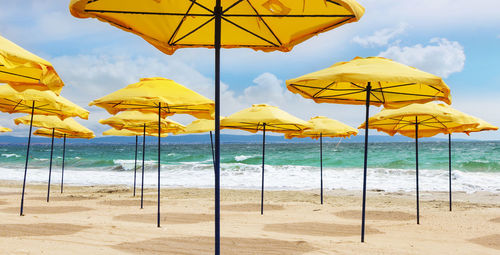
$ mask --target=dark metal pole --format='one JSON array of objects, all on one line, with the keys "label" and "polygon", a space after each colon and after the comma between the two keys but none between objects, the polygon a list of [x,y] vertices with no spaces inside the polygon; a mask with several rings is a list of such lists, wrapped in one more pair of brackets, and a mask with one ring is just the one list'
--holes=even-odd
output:
[{"label": "dark metal pole", "polygon": [[144,123],[143,129],[143,133],[142,156],[142,168],[141,185],[141,207],[139,208],[143,209],[143,198],[144,180],[144,171],[145,153],[145,138],[146,124]]},{"label": "dark metal pole", "polygon": [[323,165],[322,158],[323,160],[322,153],[322,133],[320,133],[320,169],[321,185],[321,204],[323,204],[323,170]]},{"label": "dark metal pole", "polygon": [[159,229],[160,225],[160,178],[160,174],[161,162],[160,158],[161,150],[161,103],[159,103],[158,108],[158,164],[158,178],[157,182],[158,184],[157,211],[157,226]]},{"label": "dark metal pole", "polygon": [[417,217],[417,224],[419,224],[419,169],[418,150],[418,118],[416,115],[415,120],[415,137],[416,155],[416,199]]},{"label": "dark metal pole", "polygon": [[23,216],[24,196],[25,192],[25,187],[26,181],[27,171],[29,156],[30,142],[31,138],[32,126],[34,112],[35,106],[35,101],[33,101],[32,106],[31,118],[30,123],[29,133],[27,150],[26,157],[25,167],[23,183],[22,194],[21,205],[20,212],[20,216]]},{"label": "dark metal pole", "polygon": [[209,131],[210,135],[211,149],[212,154],[213,164],[215,164],[215,161],[214,148],[212,136],[212,131]]},{"label": "dark metal pole", "polygon": [[262,175],[261,194],[261,215],[263,215],[263,210],[264,192],[264,176],[265,154],[265,137],[266,127],[266,123],[264,123],[263,126],[263,142],[262,147]]},{"label": "dark metal pole", "polygon": [[215,162],[214,166],[215,172],[215,243],[215,254],[218,255],[220,254],[220,59],[221,37],[221,21],[222,13],[221,0],[216,0],[216,5],[214,9],[215,21],[214,45],[215,51]]},{"label": "dark metal pole", "polygon": [[62,167],[61,184],[61,193],[63,193],[64,174],[65,160],[65,152],[66,138],[66,134],[64,134],[63,139],[63,150]]},{"label": "dark metal pole", "polygon": [[451,169],[452,171],[451,162],[451,133],[449,133],[449,211],[452,211],[452,182]]},{"label": "dark metal pole", "polygon": [[365,220],[366,198],[366,191],[367,169],[367,152],[368,146],[369,114],[370,99],[371,89],[371,84],[369,81],[366,88],[366,106],[365,127],[365,135],[364,162],[363,183],[363,187],[362,208],[362,217],[361,238],[361,242],[364,242],[365,226]]},{"label": "dark metal pole", "polygon": [[133,195],[135,198],[136,194],[136,177],[137,161],[138,144],[138,137],[136,134],[135,139],[135,154],[134,171],[134,180]]},{"label": "dark metal pole", "polygon": [[52,133],[51,150],[50,157],[49,170],[48,185],[47,198],[47,202],[49,202],[50,193],[51,177],[52,161],[53,157],[53,153],[54,137],[55,130],[56,129],[52,128]]}]

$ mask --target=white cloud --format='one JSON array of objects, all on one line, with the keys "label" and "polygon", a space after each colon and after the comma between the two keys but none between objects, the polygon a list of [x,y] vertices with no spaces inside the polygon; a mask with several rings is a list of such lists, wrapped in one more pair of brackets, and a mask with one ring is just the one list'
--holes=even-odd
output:
[{"label": "white cloud", "polygon": [[405,31],[408,25],[405,23],[400,23],[397,27],[387,28],[375,31],[372,35],[364,37],[356,36],[351,40],[357,43],[364,47],[368,47],[383,46],[389,44],[389,41]]},{"label": "white cloud", "polygon": [[464,66],[466,57],[465,55],[463,46],[459,43],[455,41],[450,41],[445,38],[432,38],[429,45],[423,45],[419,44],[411,46],[406,46],[402,47],[398,45],[391,46],[386,50],[380,53],[379,56],[385,57],[420,69],[446,78],[453,73],[462,71]]}]

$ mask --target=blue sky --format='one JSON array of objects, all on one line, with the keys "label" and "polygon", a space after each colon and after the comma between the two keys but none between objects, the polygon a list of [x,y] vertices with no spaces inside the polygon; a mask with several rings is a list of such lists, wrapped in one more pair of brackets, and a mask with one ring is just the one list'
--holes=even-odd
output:
[{"label": "blue sky", "polygon": [[[497,110],[500,106],[500,70],[499,66],[500,48],[500,2],[496,0],[478,0],[473,2],[461,0],[358,0],[366,9],[365,15],[359,22],[349,24],[315,37],[299,45],[289,53],[266,53],[245,49],[222,50],[222,114],[227,115],[256,103],[270,103],[306,120],[317,115],[334,118],[356,127],[363,121],[364,107],[360,106],[325,104],[316,104],[286,90],[284,81],[331,65],[339,61],[346,61],[358,56],[384,56],[441,76],[452,90],[453,107],[486,120],[495,125],[500,125],[500,115]],[[173,79],[208,97],[213,98],[213,51],[206,49],[181,49],[171,56],[164,55],[139,37],[93,19],[78,19],[70,16],[67,0],[28,1],[3,1],[0,16],[0,34],[36,54],[52,62],[66,84],[61,94],[91,111],[90,121],[79,121],[94,130],[98,136],[105,128],[96,121],[110,116],[99,108],[85,106],[92,100],[137,81],[141,77],[160,76]],[[484,132],[470,136],[475,139],[500,139],[499,132]],[[1,114],[0,124],[13,128],[11,119],[19,115]],[[172,118],[186,124],[194,118],[183,115]],[[17,126],[14,135],[26,135],[27,129]],[[372,114],[378,112],[380,108],[372,107]]]}]

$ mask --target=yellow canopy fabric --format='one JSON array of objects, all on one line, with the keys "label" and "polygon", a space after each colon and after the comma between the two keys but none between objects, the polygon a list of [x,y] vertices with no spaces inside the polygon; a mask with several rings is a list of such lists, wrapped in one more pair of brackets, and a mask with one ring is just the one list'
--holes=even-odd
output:
[{"label": "yellow canopy fabric", "polygon": [[[364,8],[354,0],[337,0],[333,1],[319,0],[251,0],[247,1],[225,0],[220,2],[222,6],[221,37],[221,47],[226,48],[244,47],[265,51],[289,51],[296,45],[320,33],[325,32],[345,24],[358,21],[364,15]],[[138,35],[164,53],[171,55],[179,48],[198,47],[212,48],[214,44],[214,12],[215,0],[203,0],[199,1],[183,0],[149,0],[145,1],[125,0],[101,0],[97,1],[79,0],[71,0],[69,7],[72,15],[78,18],[95,18],[128,32]]]},{"label": "yellow canopy fabric", "polygon": [[162,118],[176,114],[189,114],[198,118],[213,119],[214,109],[214,102],[207,98],[171,80],[157,77],[158,78],[141,78],[139,83],[134,83],[101,98],[92,101],[89,105],[95,105],[104,108],[111,114],[115,114],[121,111],[135,110],[143,112],[158,113],[158,107],[160,102],[162,105]]},{"label": "yellow canopy fabric", "polygon": [[33,89],[28,89],[21,92],[18,92],[8,85],[0,85],[0,111],[11,113],[26,113],[31,114],[34,101],[34,114],[41,115],[55,115],[62,119],[69,117],[79,117],[83,119],[88,119],[89,112],[59,95],[58,97],[53,91],[41,91]]},{"label": "yellow canopy fabric", "polygon": [[6,132],[10,132],[13,131],[9,128],[4,127],[0,126],[0,133]]},{"label": "yellow canopy fabric", "polygon": [[[88,133],[70,132],[72,133],[63,132],[56,130],[54,130],[54,137],[57,138],[65,138],[63,137],[70,138],[75,138],[90,139],[95,138],[95,136],[92,132]],[[36,130],[35,130],[33,134],[39,136],[48,137],[52,137],[52,129],[46,128],[40,128]]]},{"label": "yellow canopy fabric", "polygon": [[8,83],[17,90],[22,91],[26,89],[51,90],[57,94],[59,94],[64,84],[56,72],[51,63],[31,53],[0,35],[0,82]]},{"label": "yellow canopy fabric", "polygon": [[[33,120],[32,125],[36,127],[51,129],[53,128],[61,133],[72,134],[72,133],[91,134],[93,135],[93,132],[76,121],[72,118],[68,118],[61,120],[55,116],[33,115]],[[26,125],[30,125],[31,119],[31,115],[28,115],[14,119],[14,123],[17,125],[22,124]]]},{"label": "yellow canopy fabric", "polygon": [[[180,131],[174,133],[175,135],[182,134],[186,134],[203,133],[213,131],[215,130],[215,121],[213,120],[201,119],[197,119],[192,122],[188,125],[186,126],[184,130],[178,130]],[[220,118],[223,119],[223,117]]]},{"label": "yellow canopy fabric", "polygon": [[[415,138],[416,123],[418,123],[418,137],[431,137],[437,134],[441,133],[445,134],[457,132],[464,132],[469,129],[474,128],[480,124],[475,119],[446,105],[433,103],[422,104],[413,104],[397,109],[384,109],[369,119],[369,128],[387,133],[392,136],[398,133],[405,136]],[[364,123],[357,128],[366,128]]]},{"label": "yellow canopy fabric", "polygon": [[[143,134],[143,132],[134,131],[125,129],[119,130],[113,128],[103,132],[103,135],[108,136],[142,136]],[[146,132],[146,136],[158,136],[158,133],[150,132]],[[167,137],[168,135],[167,133],[163,133],[162,132],[161,137]]]},{"label": "yellow canopy fabric", "polygon": [[328,68],[286,81],[288,90],[301,95],[305,98],[312,99],[317,103],[360,104],[366,104],[366,94],[368,82],[371,86],[370,104],[378,106],[383,105],[387,108],[396,108],[413,103],[424,103],[439,100],[451,105],[450,89],[440,77],[436,76],[382,57],[371,57],[365,58],[357,57],[350,61],[337,63]]},{"label": "yellow canopy fabric", "polygon": [[479,125],[473,128],[468,129],[464,132],[468,134],[468,135],[472,132],[491,131],[495,131],[499,129],[499,127],[493,125],[479,118],[475,117],[472,116]]},{"label": "yellow canopy fabric", "polygon": [[322,116],[318,116],[312,118],[308,121],[313,128],[302,131],[304,132],[289,133],[285,134],[285,138],[290,139],[295,137],[300,138],[304,138],[309,137],[313,139],[319,139],[320,136],[325,137],[338,137],[347,138],[352,135],[357,136],[358,130],[343,123],[339,121]]},{"label": "yellow canopy fabric", "polygon": [[255,104],[251,107],[237,112],[221,120],[221,129],[239,129],[254,133],[258,132],[259,130],[263,130],[263,124],[266,123],[266,131],[285,133],[301,131],[305,129],[311,128],[311,125],[307,122],[293,116],[277,107],[264,104]]},{"label": "yellow canopy fabric", "polygon": [[[108,125],[114,128],[119,130],[126,129],[142,133],[144,129],[144,125],[146,128],[146,132],[150,133],[154,132],[158,132],[158,115],[153,113],[144,113],[137,111],[123,111],[118,114],[107,119],[102,120],[98,121],[102,124]],[[166,118],[161,120],[160,124],[162,133],[168,133],[175,132],[179,130],[183,130],[185,126],[172,120]]]}]

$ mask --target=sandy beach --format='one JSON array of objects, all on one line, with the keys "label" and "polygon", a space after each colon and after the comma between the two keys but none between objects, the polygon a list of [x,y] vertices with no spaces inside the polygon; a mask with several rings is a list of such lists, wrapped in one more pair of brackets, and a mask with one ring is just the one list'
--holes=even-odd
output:
[{"label": "sandy beach", "polygon": [[[252,190],[222,190],[222,254],[498,254],[500,250],[500,195],[490,193],[455,193],[454,212],[448,212],[447,193],[423,193],[421,201],[421,225],[416,225],[414,196],[410,193],[387,193],[374,191],[368,192],[367,209],[367,234],[365,243],[360,243],[360,192],[336,190],[327,192],[324,205],[320,205],[317,191],[269,191],[265,193],[264,215],[260,215],[260,192]],[[28,184],[25,205],[25,216],[19,217],[20,183],[2,181],[0,185],[0,245],[4,254],[213,254],[213,191],[209,189],[162,189],[162,205],[161,228],[156,228],[156,189],[146,189],[144,209],[140,210],[140,196],[133,197],[131,188],[123,186],[96,186],[90,187],[66,186],[64,194],[60,194],[57,185],[52,186],[51,202],[46,203],[46,185]]]}]

